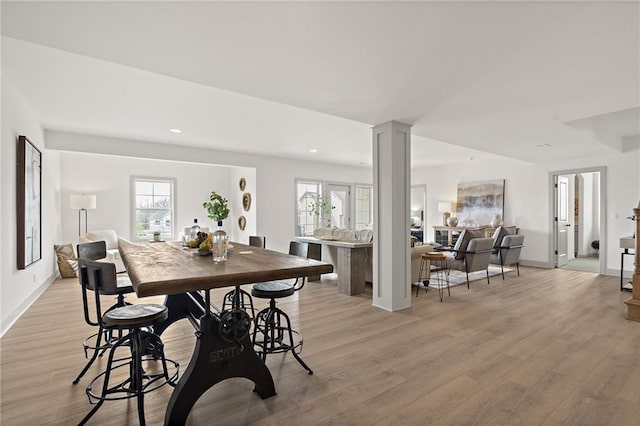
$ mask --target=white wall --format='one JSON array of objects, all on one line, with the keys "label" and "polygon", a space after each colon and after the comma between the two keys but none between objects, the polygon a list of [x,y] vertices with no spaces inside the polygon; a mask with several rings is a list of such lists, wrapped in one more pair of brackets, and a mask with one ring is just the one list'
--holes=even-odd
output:
[{"label": "white wall", "polygon": [[[288,245],[295,232],[295,178],[334,181],[372,183],[371,168],[336,165],[323,163],[192,148],[179,147],[148,142],[51,131],[46,131],[46,140],[48,149],[64,151],[65,162],[63,178],[66,187],[76,180],[76,172],[68,171],[78,165],[88,174],[100,168],[99,161],[91,161],[92,167],[83,167],[81,163],[90,154],[112,154],[118,157],[100,156],[95,158],[112,158],[109,164],[125,164],[122,174],[128,174],[130,170],[138,170],[137,165],[150,172],[166,169],[161,165],[152,166],[153,159],[174,161],[176,174],[182,169],[188,169],[192,166],[181,162],[196,162],[206,168],[212,164],[240,168],[235,172],[228,172],[226,186],[229,196],[241,196],[238,186],[239,175],[246,172],[247,187],[244,191],[252,193],[252,205],[248,215],[244,211],[248,224],[256,222],[255,235],[265,235],[268,248],[284,252],[288,252]],[[202,186],[202,195],[195,195],[191,201],[178,195],[179,209],[191,209],[185,219],[187,224],[191,224],[193,217],[204,218],[201,205],[213,188],[208,184]],[[91,186],[104,185],[103,191],[114,185],[123,190],[121,178],[105,179],[103,173],[95,173],[92,177],[82,178],[92,182]],[[102,203],[98,192],[98,209],[89,212],[90,227],[108,226],[104,219],[97,215]],[[119,223],[126,223],[128,211],[114,206],[114,213]],[[226,230],[232,229],[231,237],[248,236],[237,233],[237,213]],[[67,223],[76,225],[74,233],[64,232],[67,238],[77,234],[77,212]],[[193,179],[201,178],[207,174],[192,172]],[[71,213],[67,200],[63,206],[67,214]],[[247,171],[255,168],[255,176],[251,176]],[[62,197],[68,198],[69,190]],[[237,206],[234,200],[231,207]],[[128,177],[123,178],[128,182]]]},{"label": "white wall", "polygon": [[526,235],[525,246],[522,253],[522,260],[537,265],[547,265],[548,243],[547,239],[549,234],[548,219],[548,197],[547,193],[548,179],[547,171],[534,165],[516,160],[496,162],[486,162],[474,160],[451,166],[432,167],[427,169],[417,169],[412,172],[412,184],[426,183],[427,187],[427,203],[425,215],[425,240],[434,241],[433,226],[440,226],[442,222],[442,214],[436,209],[439,201],[455,202],[457,195],[457,186],[458,182],[478,181],[496,179],[505,179],[505,204],[503,221],[505,225],[517,225],[522,233]]},{"label": "white wall", "polygon": [[[233,216],[233,222],[229,222],[229,226],[225,227],[232,241],[248,243],[249,236],[256,235],[257,225],[257,214],[260,204],[258,201],[259,194],[256,193],[256,169],[251,167],[230,167],[230,193],[232,197],[230,200],[230,206]],[[251,195],[251,202],[249,210],[245,211],[243,207],[242,197],[245,192]],[[240,230],[238,220],[240,216],[244,216],[246,220],[245,231]],[[244,191],[240,190],[239,182],[243,177],[246,183]]]},{"label": "white wall", "polygon": [[77,243],[78,229],[78,212],[69,207],[70,194],[84,193],[97,194],[97,209],[88,211],[88,230],[115,229],[117,234],[128,239],[133,239],[131,226],[130,176],[139,176],[157,178],[176,178],[176,239],[182,228],[193,224],[193,219],[197,218],[200,226],[216,230],[217,224],[208,217],[202,203],[208,200],[211,191],[216,191],[229,200],[232,211],[229,218],[224,221],[224,229],[231,231],[234,227],[237,211],[234,207],[234,198],[240,197],[231,185],[231,168],[219,166],[178,162],[67,152],[61,152],[61,194],[62,204],[60,214],[63,232],[63,242]]},{"label": "white wall", "polygon": [[[57,270],[53,248],[54,242],[59,239],[60,227],[58,214],[60,205],[59,154],[44,149],[44,133],[36,118],[3,73],[2,80],[1,145],[2,201],[0,207],[0,326],[0,337],[18,317],[56,277]],[[17,270],[16,168],[17,154],[17,139],[20,134],[26,136],[42,153],[42,259],[23,270]]]},{"label": "white wall", "polygon": [[[615,275],[619,274],[619,237],[633,234],[634,222],[624,218],[632,213],[632,208],[637,205],[640,192],[639,177],[640,177],[638,149],[624,153],[616,153],[596,158],[578,158],[569,160],[555,161],[537,165],[515,160],[485,161],[468,161],[460,164],[424,169],[417,169],[412,172],[412,184],[427,183],[427,211],[425,215],[426,225],[425,232],[429,233],[428,240],[433,240],[432,226],[441,224],[441,215],[437,210],[437,201],[451,201],[456,199],[457,182],[505,178],[505,212],[504,223],[519,226],[522,233],[526,235],[525,244],[521,257],[523,264],[551,267],[550,241],[552,234],[550,216],[549,193],[551,186],[548,172],[604,166],[606,170],[606,189],[602,195],[606,200],[607,210],[601,213],[606,216],[606,241],[601,241],[601,255],[605,249],[607,274]],[[632,265],[625,264],[625,270],[632,270]]]}]

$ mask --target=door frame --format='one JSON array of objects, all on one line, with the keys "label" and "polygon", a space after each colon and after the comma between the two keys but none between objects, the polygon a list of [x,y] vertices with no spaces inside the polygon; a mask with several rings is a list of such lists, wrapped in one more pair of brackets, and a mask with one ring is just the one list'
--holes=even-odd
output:
[{"label": "door frame", "polygon": [[[354,191],[354,184],[345,182],[340,182],[326,181],[324,183],[323,190],[324,196],[329,196],[331,190],[330,187],[333,186],[340,186],[349,188],[348,193],[349,203],[347,211],[348,211],[348,223],[346,226],[347,229],[354,229],[354,225],[355,221],[353,219],[355,216],[355,203],[353,199],[352,199]],[[332,227],[336,225],[331,224]]]},{"label": "door frame", "polygon": [[548,260],[550,267],[555,268],[555,251],[557,247],[557,240],[555,232],[555,216],[557,209],[557,202],[555,194],[555,177],[561,175],[600,172],[600,183],[599,187],[600,199],[600,216],[599,221],[600,233],[599,266],[599,273],[605,276],[608,255],[607,244],[607,212],[606,208],[607,204],[606,195],[607,179],[606,166],[595,166],[584,168],[559,170],[549,171],[549,228],[551,231],[549,234],[549,256]]},{"label": "door frame", "polygon": [[[573,205],[570,201],[569,195],[574,192],[568,190],[570,186],[569,181],[571,175],[554,175],[554,199],[555,203],[554,208],[553,232],[554,238],[554,250],[553,255],[554,267],[559,268],[568,264],[569,256],[569,231],[568,227],[571,227],[571,220],[568,218]],[[561,183],[567,183],[566,192],[566,216],[564,220],[562,220],[562,207],[559,203],[561,196]],[[560,235],[561,235],[561,222],[565,224],[564,229],[566,241],[565,254],[566,258],[562,264],[560,261],[560,257],[562,253],[559,249],[562,247]]]}]

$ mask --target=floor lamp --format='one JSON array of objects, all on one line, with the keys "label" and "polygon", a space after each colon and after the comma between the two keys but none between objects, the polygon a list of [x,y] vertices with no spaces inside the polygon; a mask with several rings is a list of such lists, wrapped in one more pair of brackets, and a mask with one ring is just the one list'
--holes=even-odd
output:
[{"label": "floor lamp", "polygon": [[79,237],[81,234],[81,216],[84,211],[85,227],[85,233],[87,233],[88,224],[87,219],[87,209],[96,209],[96,195],[72,194],[70,197],[70,208],[78,210],[78,229]]}]

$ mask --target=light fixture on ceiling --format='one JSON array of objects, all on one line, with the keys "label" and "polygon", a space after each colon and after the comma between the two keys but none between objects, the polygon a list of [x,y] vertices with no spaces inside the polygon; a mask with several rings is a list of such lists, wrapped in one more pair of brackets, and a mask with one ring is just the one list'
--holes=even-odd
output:
[{"label": "light fixture on ceiling", "polygon": [[173,128],[168,130],[173,133],[178,134],[182,133],[182,130],[177,128]]},{"label": "light fixture on ceiling", "polygon": [[544,149],[552,147],[551,146],[551,145],[547,143],[542,143],[544,144],[539,144],[535,145],[535,147],[540,148],[544,148]]},{"label": "light fixture on ceiling", "polygon": [[313,153],[317,153],[318,151],[317,149],[313,148],[308,150],[310,151],[308,152]]}]

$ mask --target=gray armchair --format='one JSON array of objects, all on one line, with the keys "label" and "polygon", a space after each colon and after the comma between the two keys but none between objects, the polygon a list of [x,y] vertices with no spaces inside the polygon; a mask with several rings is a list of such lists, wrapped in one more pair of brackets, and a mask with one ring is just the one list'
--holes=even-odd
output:
[{"label": "gray armchair", "polygon": [[496,264],[500,264],[502,273],[502,277],[504,281],[504,265],[516,265],[518,275],[519,277],[519,259],[522,247],[523,247],[524,235],[518,234],[520,235],[505,235],[500,244],[491,255],[490,262]]},{"label": "gray armchair", "polygon": [[493,251],[493,238],[472,238],[469,242],[465,250],[456,250],[446,253],[447,268],[462,271],[466,273],[467,287],[470,288],[468,274],[475,271],[486,270],[487,278],[487,282],[490,284],[488,268],[490,261],[491,254]]}]

